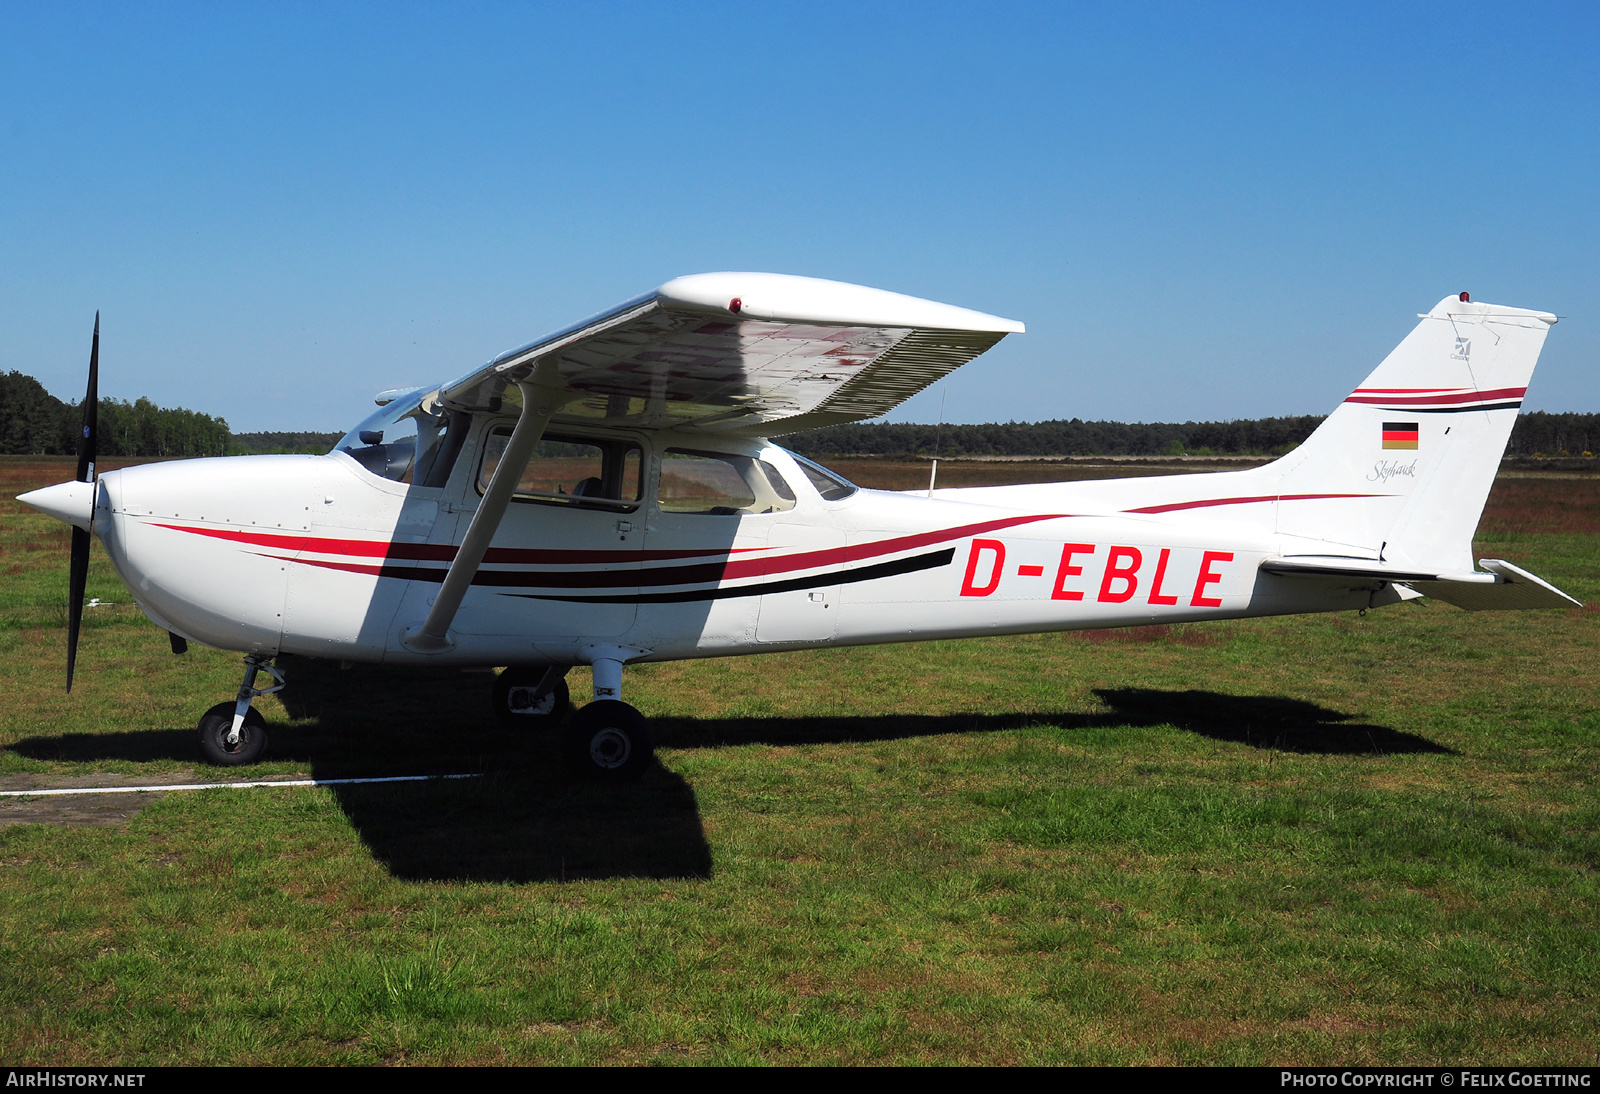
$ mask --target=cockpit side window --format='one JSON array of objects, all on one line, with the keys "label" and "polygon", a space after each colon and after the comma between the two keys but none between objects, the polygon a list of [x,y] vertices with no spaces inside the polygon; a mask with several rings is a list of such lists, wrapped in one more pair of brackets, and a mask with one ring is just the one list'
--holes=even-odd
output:
[{"label": "cockpit side window", "polygon": [[796,502],[793,490],[773,466],[759,459],[747,456],[669,448],[662,454],[658,504],[663,512],[727,516],[776,512],[793,508]]},{"label": "cockpit side window", "polygon": [[[539,441],[512,496],[518,500],[625,512],[635,509],[642,497],[641,448],[627,441],[547,434]],[[497,426],[489,434],[478,476],[478,492],[485,492],[511,437],[510,426]]]},{"label": "cockpit side window", "polygon": [[822,498],[828,501],[844,500],[854,494],[859,488],[835,473],[793,452],[787,452]]}]

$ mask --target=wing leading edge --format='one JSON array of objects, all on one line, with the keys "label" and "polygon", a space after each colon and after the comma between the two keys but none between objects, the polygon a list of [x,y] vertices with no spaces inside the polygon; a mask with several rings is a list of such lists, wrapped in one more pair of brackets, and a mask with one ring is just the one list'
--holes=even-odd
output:
[{"label": "wing leading edge", "polygon": [[890,292],[819,279],[760,273],[718,273],[683,277],[547,337],[503,354],[440,391],[443,402],[462,410],[489,409],[520,397],[515,383],[539,371],[542,384],[556,384],[567,394],[559,416],[648,429],[683,428],[774,435],[879,416],[996,344],[1004,335],[1026,330],[1019,322]]}]

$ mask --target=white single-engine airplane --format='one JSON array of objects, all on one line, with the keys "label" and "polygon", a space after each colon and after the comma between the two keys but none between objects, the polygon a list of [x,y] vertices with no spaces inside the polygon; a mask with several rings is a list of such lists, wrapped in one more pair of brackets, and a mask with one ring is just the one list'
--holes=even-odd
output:
[{"label": "white single-engine airplane", "polygon": [[620,700],[625,664],[817,647],[1362,609],[1430,595],[1467,609],[1570,607],[1579,603],[1508,561],[1471,561],[1471,539],[1553,315],[1446,297],[1300,447],[1269,465],[1234,472],[904,493],[863,490],[764,437],[879,416],[1023,327],[1019,322],[851,284],[772,274],[720,273],[685,277],[496,359],[446,386],[393,391],[327,455],[197,459],[94,473],[98,317],[78,479],[22,495],[19,500],[74,526],[68,681],[70,690],[91,531],[98,536],[136,601],[181,652],[189,639],[247,655],[237,699],[214,706],[199,722],[200,745],[211,762],[235,766],[261,757],[267,735],[251,701],[282,686],[280,654],[388,664],[504,666],[493,693],[500,717],[518,724],[559,723],[568,712],[567,669],[591,665],[594,697],[565,726],[562,753],[578,772],[604,779],[631,779],[648,767],[654,746],[645,718]]}]

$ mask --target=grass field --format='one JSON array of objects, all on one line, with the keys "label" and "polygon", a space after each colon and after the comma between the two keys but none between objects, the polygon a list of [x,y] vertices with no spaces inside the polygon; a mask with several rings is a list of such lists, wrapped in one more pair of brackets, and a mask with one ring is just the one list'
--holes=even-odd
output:
[{"label": "grass field", "polygon": [[[594,789],[561,776],[553,742],[502,732],[489,718],[486,675],[365,670],[294,660],[282,701],[266,700],[271,761],[231,776],[486,772],[485,778],[420,784],[23,800],[0,806],[0,1051],[8,1064],[169,1063],[1600,1063],[1600,797],[1600,612],[1477,613],[1423,601],[1357,614],[824,651],[630,669],[628,699],[657,721],[661,763],[636,789]],[[12,500],[18,491],[71,476],[67,460],[0,461],[0,788],[217,777],[196,762],[195,719],[238,687],[238,657],[198,648],[174,658],[96,552],[76,688],[63,695],[67,532]],[[1600,601],[1600,476],[1503,476],[1480,528],[1479,554],[1514,560],[1587,602]],[[1067,474],[1058,467],[940,465],[943,484]],[[922,486],[925,464],[840,466],[865,484]]]}]

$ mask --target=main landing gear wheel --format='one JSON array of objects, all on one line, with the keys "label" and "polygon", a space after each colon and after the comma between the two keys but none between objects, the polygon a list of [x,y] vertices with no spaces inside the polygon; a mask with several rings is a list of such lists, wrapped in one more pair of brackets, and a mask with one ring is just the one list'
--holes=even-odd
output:
[{"label": "main landing gear wheel", "polygon": [[563,754],[568,766],[575,775],[606,782],[623,782],[637,780],[652,763],[654,744],[646,719],[634,708],[618,700],[598,700],[588,704],[576,713],[563,733]]},{"label": "main landing gear wheel", "polygon": [[541,696],[536,693],[546,674],[546,669],[540,667],[530,668],[513,666],[506,669],[496,678],[492,699],[497,720],[509,726],[537,730],[556,727],[563,720],[569,708],[570,695],[566,681],[560,678]]},{"label": "main landing gear wheel", "polygon": [[228,740],[236,708],[235,701],[227,701],[210,708],[200,720],[197,729],[202,752],[208,762],[222,766],[237,766],[252,763],[260,758],[267,744],[267,736],[263,717],[253,708],[246,712],[237,744],[230,744]]}]

